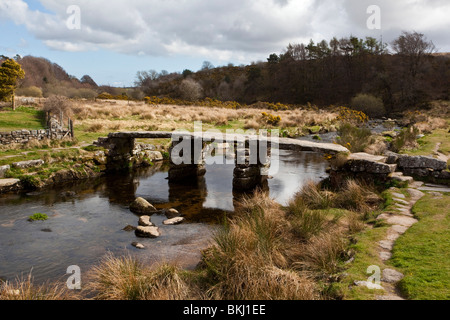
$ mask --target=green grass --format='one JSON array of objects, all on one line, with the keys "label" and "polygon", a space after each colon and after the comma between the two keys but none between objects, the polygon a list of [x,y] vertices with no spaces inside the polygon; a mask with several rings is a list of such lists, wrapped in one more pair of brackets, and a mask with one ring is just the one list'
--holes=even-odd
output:
[{"label": "green grass", "polygon": [[45,127],[45,113],[41,111],[37,110],[33,108],[23,107],[19,107],[14,111],[0,111],[0,132],[5,132],[23,129],[31,130],[44,129]]},{"label": "green grass", "polygon": [[415,149],[411,150],[404,151],[405,154],[416,156],[422,155],[423,156],[429,155],[433,155],[435,149],[437,144],[441,143],[438,151],[446,155],[450,155],[450,134],[448,130],[442,129],[438,129],[422,138],[418,139],[419,147]]},{"label": "green grass", "polygon": [[406,276],[398,285],[403,294],[410,299],[421,300],[446,300],[450,299],[450,197],[450,193],[446,193],[441,199],[429,194],[417,202],[413,209],[415,216],[419,219],[418,223],[414,225],[397,241],[393,252],[392,263],[397,268]]}]

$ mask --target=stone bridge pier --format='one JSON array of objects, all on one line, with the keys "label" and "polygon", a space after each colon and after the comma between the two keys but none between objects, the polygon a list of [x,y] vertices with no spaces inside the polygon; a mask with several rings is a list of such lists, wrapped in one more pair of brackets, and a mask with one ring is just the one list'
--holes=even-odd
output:
[{"label": "stone bridge pier", "polygon": [[235,166],[233,174],[233,190],[238,192],[251,190],[264,184],[268,177],[268,172],[270,165],[271,148],[266,142],[255,139],[251,140],[246,138],[244,141],[234,142],[235,160]]},{"label": "stone bridge pier", "polygon": [[206,153],[205,149],[206,145],[202,138],[185,136],[180,140],[177,138],[173,139],[169,152],[170,156],[169,183],[173,183],[182,182],[188,180],[194,180],[206,174],[205,163],[205,155]]},{"label": "stone bridge pier", "polygon": [[[238,192],[251,190],[258,186],[260,186],[267,180],[270,163],[270,147],[266,141],[260,141],[257,139],[242,139],[230,143],[234,146],[235,166],[233,173],[233,190]],[[207,141],[200,137],[186,136],[180,136],[173,139],[171,147],[169,152],[170,156],[169,183],[177,183],[185,181],[194,181],[206,174],[205,163],[205,158],[207,151]]]}]

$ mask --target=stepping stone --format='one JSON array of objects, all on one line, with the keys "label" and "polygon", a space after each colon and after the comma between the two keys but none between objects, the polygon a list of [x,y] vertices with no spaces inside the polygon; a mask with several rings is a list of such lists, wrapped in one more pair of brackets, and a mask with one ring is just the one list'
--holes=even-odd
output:
[{"label": "stepping stone", "polygon": [[165,211],[165,216],[169,219],[180,217],[182,215],[175,209],[172,208]]},{"label": "stepping stone", "polygon": [[409,211],[410,209],[409,203],[408,205],[409,206],[407,206],[400,204],[395,204],[395,207],[401,209],[401,210],[405,210]]},{"label": "stepping stone", "polygon": [[356,281],[353,283],[357,286],[364,286],[370,289],[383,290],[385,289],[380,285],[367,281]]},{"label": "stepping stone", "polygon": [[155,226],[151,221],[151,217],[146,215],[142,216],[139,219],[138,225],[146,227]]},{"label": "stepping stone", "polygon": [[404,215],[393,215],[388,218],[387,218],[386,222],[393,225],[400,225],[406,227],[410,227],[414,224],[418,222],[419,221],[411,217]]},{"label": "stepping stone", "polygon": [[376,300],[383,301],[383,300],[385,301],[389,301],[406,300],[401,297],[396,295],[386,295],[382,296],[376,296]]},{"label": "stepping stone", "polygon": [[389,175],[391,179],[401,182],[405,182],[412,183],[414,181],[413,177],[408,176],[404,176],[402,172],[394,172]]},{"label": "stepping stone", "polygon": [[382,261],[386,261],[390,259],[392,257],[392,253],[388,251],[381,251],[379,254],[379,255],[382,260]]},{"label": "stepping stone", "polygon": [[382,281],[384,282],[391,283],[395,283],[403,279],[404,277],[405,276],[401,273],[397,271],[392,269],[387,268],[382,271]]},{"label": "stepping stone", "polygon": [[156,238],[160,236],[161,234],[158,227],[150,226],[148,227],[140,226],[135,230],[135,234],[137,237],[148,238]]},{"label": "stepping stone", "polygon": [[130,211],[137,214],[148,215],[154,214],[157,210],[155,207],[146,200],[140,197],[137,197],[130,205]]},{"label": "stepping stone", "polygon": [[145,246],[142,244],[137,242],[133,242],[132,245],[138,249],[145,249]]},{"label": "stepping stone", "polygon": [[397,232],[391,228],[389,228],[387,233],[386,240],[395,242],[400,236],[401,234]]},{"label": "stepping stone", "polygon": [[394,245],[394,241],[388,240],[383,240],[378,242],[380,247],[386,250],[391,251],[392,251]]},{"label": "stepping stone", "polygon": [[412,188],[419,188],[423,186],[424,184],[424,182],[420,181],[415,181],[411,183],[408,185]]},{"label": "stepping stone", "polygon": [[425,195],[424,193],[416,189],[410,188],[408,188],[407,191],[411,196],[411,198],[415,201],[419,200],[421,198]]},{"label": "stepping stone", "polygon": [[393,192],[390,194],[394,197],[402,199],[405,199],[406,197],[405,195],[400,193],[394,192]]},{"label": "stepping stone", "polygon": [[392,228],[391,229],[400,234],[401,235],[405,233],[408,229],[408,227],[399,225],[394,225],[390,227]]},{"label": "stepping stone", "polygon": [[164,221],[163,224],[166,225],[176,225],[181,223],[186,219],[182,217],[177,217],[175,218],[169,219]]},{"label": "stepping stone", "polygon": [[410,203],[404,200],[396,198],[393,198],[394,201],[400,204],[402,204],[408,206],[410,205]]}]

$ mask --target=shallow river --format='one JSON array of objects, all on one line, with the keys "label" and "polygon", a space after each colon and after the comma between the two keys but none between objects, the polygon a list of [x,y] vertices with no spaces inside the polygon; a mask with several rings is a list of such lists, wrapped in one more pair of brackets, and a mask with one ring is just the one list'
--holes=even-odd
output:
[{"label": "shallow river", "polygon": [[[113,175],[91,180],[69,184],[65,186],[38,192],[16,195],[0,195],[0,279],[11,279],[21,275],[26,276],[31,272],[36,282],[65,279],[67,267],[75,264],[81,268],[82,274],[93,266],[109,251],[117,255],[131,254],[148,263],[166,261],[175,262],[186,268],[194,268],[200,258],[200,251],[208,246],[212,234],[226,214],[234,212],[233,201],[238,195],[233,195],[232,188],[233,165],[222,165],[218,164],[206,165],[207,173],[199,183],[194,185],[168,185],[168,165],[158,164],[151,168],[140,169],[130,174]],[[284,205],[309,180],[319,181],[327,176],[325,172],[327,164],[322,155],[305,152],[280,151],[280,161],[278,166],[274,165],[268,173],[273,177],[267,181],[271,197]],[[128,205],[137,197],[143,197],[160,209],[165,208],[175,208],[185,215],[187,220],[184,224],[173,226],[161,225],[165,217],[160,215],[152,215],[152,221],[160,228],[162,235],[159,239],[139,239],[131,232],[121,230],[128,225],[137,226],[138,217],[129,211]],[[44,213],[49,216],[49,220],[38,222],[29,222],[28,217],[35,213]],[[144,250],[138,250],[131,245],[135,240],[147,246]],[[73,194],[64,194],[72,190]]]}]

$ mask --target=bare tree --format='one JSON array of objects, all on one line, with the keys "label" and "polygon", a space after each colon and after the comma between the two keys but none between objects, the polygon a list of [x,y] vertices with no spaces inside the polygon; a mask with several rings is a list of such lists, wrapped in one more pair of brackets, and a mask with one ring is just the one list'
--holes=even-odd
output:
[{"label": "bare tree", "polygon": [[203,89],[201,85],[197,82],[194,80],[190,78],[186,79],[184,79],[181,83],[178,89],[181,97],[186,100],[193,101],[200,99],[203,95]]},{"label": "bare tree", "polygon": [[435,46],[432,41],[428,41],[426,37],[422,34],[417,32],[409,32],[403,31],[401,35],[396,39],[392,43],[392,47],[395,52],[399,55],[404,56],[409,66],[409,70],[413,78],[415,78],[420,67],[425,57],[430,55],[436,51]]}]

